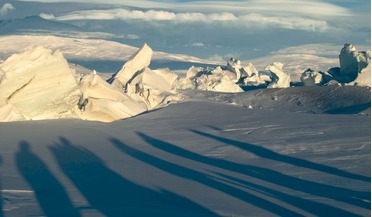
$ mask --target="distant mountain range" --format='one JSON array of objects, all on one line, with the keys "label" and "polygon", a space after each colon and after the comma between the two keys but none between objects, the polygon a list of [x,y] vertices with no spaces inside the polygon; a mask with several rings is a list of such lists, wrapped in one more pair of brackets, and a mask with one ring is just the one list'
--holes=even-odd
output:
[{"label": "distant mountain range", "polygon": [[0,21],[0,34],[19,34],[47,32],[86,32],[82,28],[69,24],[45,19],[39,16],[31,16],[21,19],[6,19]]},{"label": "distant mountain range", "polygon": [[[39,16],[29,16],[24,18],[0,20],[0,36],[4,35],[0,41],[2,45],[2,49],[0,53],[0,58],[4,59],[8,56],[13,53],[21,52],[25,47],[32,45],[42,45],[54,49],[61,49],[65,56],[72,62],[102,72],[114,72],[122,65],[124,60],[130,56],[137,48],[133,47],[132,40],[120,40],[117,35],[106,32],[93,32],[73,24],[46,19]],[[295,47],[290,52],[278,53],[273,53],[264,57],[241,61],[245,64],[252,62],[259,70],[263,70],[265,66],[275,61],[284,63],[284,68],[295,80],[299,80],[300,74],[308,68],[325,71],[334,66],[338,65],[337,55],[339,48],[335,46],[331,48],[326,47],[325,50],[332,50],[337,53],[323,58],[319,53],[306,54],[309,48],[304,52],[302,47]],[[214,60],[199,59],[188,55],[173,55],[174,52],[166,52],[170,55],[159,55],[155,54],[152,64],[153,68],[169,67],[173,70],[184,70],[192,66],[207,66],[226,63],[222,59]],[[16,37],[4,38],[5,35],[58,36],[53,38],[47,37],[20,38]],[[134,43],[140,43],[136,47],[140,46],[146,42],[151,46],[155,44],[142,38]],[[105,41],[93,42],[83,41],[80,39],[105,39]],[[315,49],[321,46],[314,45]],[[131,45],[130,47],[125,45]]]}]

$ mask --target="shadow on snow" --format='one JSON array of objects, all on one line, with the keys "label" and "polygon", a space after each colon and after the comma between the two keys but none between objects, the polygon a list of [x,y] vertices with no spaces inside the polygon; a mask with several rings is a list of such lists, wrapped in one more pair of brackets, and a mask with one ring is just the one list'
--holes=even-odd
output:
[{"label": "shadow on snow", "polygon": [[[272,170],[266,168],[241,164],[225,160],[206,157],[179,147],[175,145],[153,138],[142,133],[138,133],[139,136],[150,145],[164,151],[190,160],[223,169],[229,171],[231,171],[272,183],[291,189],[314,195],[332,199],[362,207],[368,209],[371,204],[364,202],[370,198],[370,192],[361,192],[313,182],[297,178]],[[219,176],[224,177],[236,183],[239,183],[252,190],[266,194],[276,198],[319,216],[332,214],[339,216],[356,216],[356,215],[338,208],[333,207],[319,202],[292,196],[278,191],[243,180],[239,179],[219,173],[217,173]]]},{"label": "shadow on snow", "polygon": [[55,178],[45,163],[31,151],[30,143],[23,141],[19,145],[19,150],[16,154],[16,162],[18,170],[33,190],[41,208],[46,216],[68,216],[75,217],[80,216],[79,212],[74,208],[68,196],[60,182]]},{"label": "shadow on snow", "polygon": [[[51,146],[50,149],[60,168],[87,200],[92,207],[107,216],[176,216],[217,216],[216,214],[186,198],[164,189],[154,190],[135,184],[112,170],[98,157],[87,149],[73,144],[65,138],[60,138],[59,142]],[[132,147],[117,139],[111,137],[110,142],[128,156],[179,177],[193,181],[226,194],[271,213],[282,216],[301,216],[303,215],[258,196],[259,194],[276,199],[318,216],[358,216],[357,214],[314,200],[299,197],[249,181],[245,178],[240,178],[219,172],[214,172],[215,176],[201,172],[149,154]],[[370,192],[362,192],[318,183],[294,177],[266,168],[242,164],[226,160],[207,157],[155,138],[142,133],[137,134],[148,144],[162,151],[200,163],[251,177],[287,188],[309,194],[327,198],[368,209],[370,209]],[[19,149],[15,156],[17,169],[33,190],[42,210],[46,216],[66,215],[71,216],[80,216],[79,210],[72,203],[63,186],[53,174],[45,163],[32,151],[29,143],[22,141],[19,145]],[[279,161],[293,165],[347,178],[370,182],[370,178],[312,162],[302,159],[276,153],[263,147],[233,140],[198,131],[192,130],[196,134],[234,146],[257,155],[262,158]],[[0,217],[5,215],[0,210]],[[4,205],[0,203],[0,209]],[[256,192],[253,194],[247,191]]]},{"label": "shadow on snow", "polygon": [[115,146],[126,154],[134,158],[164,171],[182,178],[194,181],[206,186],[212,188],[236,198],[242,201],[253,205],[267,211],[277,215],[284,216],[302,216],[302,215],[283,207],[254,195],[247,192],[223,183],[213,178],[208,175],[192,169],[164,160],[141,151],[130,146],[114,138],[109,139]]},{"label": "shadow on snow", "polygon": [[60,143],[50,147],[61,169],[84,196],[93,208],[98,210],[108,217],[125,216],[215,216],[217,215],[208,210],[185,198],[163,189],[158,192],[136,184],[130,181],[108,168],[103,161],[90,151],[82,147],[77,146],[73,144],[65,138],[60,138]]},{"label": "shadow on snow", "polygon": [[202,132],[195,130],[190,130],[197,134],[220,142],[237,147],[248,152],[250,152],[260,157],[272,160],[290,164],[294,166],[315,170],[326,173],[342,177],[347,178],[353,179],[361,181],[370,182],[371,178],[366,176],[355,174],[336,168],[321,164],[316,163],[302,159],[281,154],[279,154],[273,151],[260,146],[242,142],[237,141],[230,139],[225,138]]}]

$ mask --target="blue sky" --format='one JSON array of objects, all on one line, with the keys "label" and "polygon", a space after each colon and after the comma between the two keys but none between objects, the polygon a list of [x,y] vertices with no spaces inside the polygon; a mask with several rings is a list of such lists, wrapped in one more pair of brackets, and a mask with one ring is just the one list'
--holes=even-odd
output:
[{"label": "blue sky", "polygon": [[[38,4],[25,1],[11,1],[13,8],[9,8],[1,16],[18,17],[41,14],[43,18],[77,25],[87,30],[113,33],[119,36],[115,40],[138,46],[145,42],[156,49],[174,53],[184,53],[204,58],[219,57],[224,59],[228,56],[233,56],[244,59],[267,55],[274,51],[288,47],[309,44],[333,44],[342,47],[344,43],[351,43],[369,46],[371,38],[370,33],[371,19],[370,1],[364,0],[316,0],[312,1],[304,0],[234,0],[230,1],[194,0],[150,0],[146,1],[130,0],[90,0],[70,1],[70,3],[60,3],[64,1],[40,0]],[[133,37],[119,37],[122,35],[130,35]],[[3,5],[8,1],[0,1]]]}]

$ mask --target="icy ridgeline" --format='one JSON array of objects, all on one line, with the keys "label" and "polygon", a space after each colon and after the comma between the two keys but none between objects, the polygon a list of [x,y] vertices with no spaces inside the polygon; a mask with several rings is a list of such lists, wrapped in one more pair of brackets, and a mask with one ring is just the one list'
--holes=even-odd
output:
[{"label": "icy ridgeline", "polygon": [[[188,70],[184,78],[179,78],[175,84],[177,89],[195,89],[211,91],[226,92],[244,92],[240,87],[257,86],[271,88],[288,88],[291,84],[291,76],[283,70],[284,63],[276,62],[269,65],[263,70],[259,71],[250,63],[244,67],[239,60],[231,58],[226,67],[209,68],[205,69],[201,67],[193,67]],[[371,70],[370,66],[371,56],[370,51],[357,51],[353,45],[349,44],[345,44],[340,53],[339,57],[340,67],[335,67],[330,69],[326,72],[316,71],[309,69],[302,73],[301,80],[303,86],[318,86],[332,84],[367,86],[371,87]]]},{"label": "icy ridgeline", "polygon": [[152,54],[151,48],[145,45],[127,61],[119,72],[114,75],[109,83],[104,80],[94,72],[79,79],[74,71],[70,69],[68,63],[60,51],[53,52],[40,46],[20,54],[13,55],[0,65],[0,121],[38,120],[45,119],[77,118],[107,122],[130,117],[163,105],[178,98],[171,84],[178,77],[167,69],[152,70],[148,68]]},{"label": "icy ridgeline", "polygon": [[[10,57],[0,65],[0,121],[10,121],[73,118],[109,122],[134,116],[152,109],[161,107],[172,101],[181,100],[177,90],[193,89],[222,92],[243,92],[242,87],[253,86],[272,88],[289,88],[291,83],[290,76],[283,71],[283,64],[275,62],[267,66],[264,71],[259,71],[250,63],[243,67],[241,61],[232,58],[226,65],[213,68],[191,67],[187,72],[185,76],[179,77],[168,69],[151,70],[149,67],[153,53],[152,49],[146,44],[132,55],[119,71],[106,81],[94,71],[87,75],[79,76],[70,67],[60,51],[53,52],[42,47],[38,47]],[[358,52],[353,45],[346,43],[340,54],[340,67],[333,68],[324,73],[308,69],[301,76],[304,86],[310,86],[339,83],[351,85],[370,86],[370,52]]]},{"label": "icy ridgeline", "polygon": [[78,103],[79,111],[77,111],[78,116],[83,119],[90,120],[106,121],[107,122],[130,117],[161,106],[166,104],[172,100],[178,100],[176,92],[172,87],[173,83],[178,76],[167,69],[152,70],[148,67],[150,63],[153,52],[151,48],[146,44],[133,55],[129,59],[118,72],[113,75],[111,79],[107,82],[94,72],[91,74],[82,78],[80,82],[80,89],[82,92],[82,96]]},{"label": "icy ridgeline", "polygon": [[[38,47],[28,50],[23,53],[13,55],[0,65],[0,121],[40,120],[45,119],[78,118],[85,120],[93,120],[105,122],[109,122],[134,116],[152,109],[161,107],[172,101],[180,100],[177,90],[182,80],[167,68],[163,69],[151,70],[149,67],[153,53],[151,48],[146,44],[132,55],[119,71],[106,81],[94,71],[86,76],[79,76],[71,69],[60,51],[53,52],[43,47]],[[212,76],[197,72],[193,78],[187,77],[191,88],[228,92],[240,92],[244,91],[236,84],[241,77],[232,65],[230,71],[221,69]]]}]

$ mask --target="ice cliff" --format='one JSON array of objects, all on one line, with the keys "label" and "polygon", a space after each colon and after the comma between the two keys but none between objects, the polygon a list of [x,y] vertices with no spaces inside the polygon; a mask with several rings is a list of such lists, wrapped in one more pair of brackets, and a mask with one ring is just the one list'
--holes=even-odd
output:
[{"label": "ice cliff", "polygon": [[53,52],[42,47],[37,47],[23,53],[13,55],[0,65],[0,114],[1,120],[28,120],[51,119],[65,118],[74,116],[74,108],[78,101],[81,94],[78,83],[74,76],[74,72],[69,67],[68,63],[59,50]]},{"label": "ice cliff", "polygon": [[94,71],[86,76],[77,76],[59,50],[54,52],[43,47],[37,47],[20,54],[13,55],[0,65],[0,121],[13,121],[70,118],[78,118],[86,120],[109,122],[134,116],[152,109],[166,105],[171,101],[179,99],[173,86],[173,82],[177,79],[177,75],[167,69],[150,70],[149,66],[152,56],[152,49],[146,44],[138,50],[108,82]]}]

